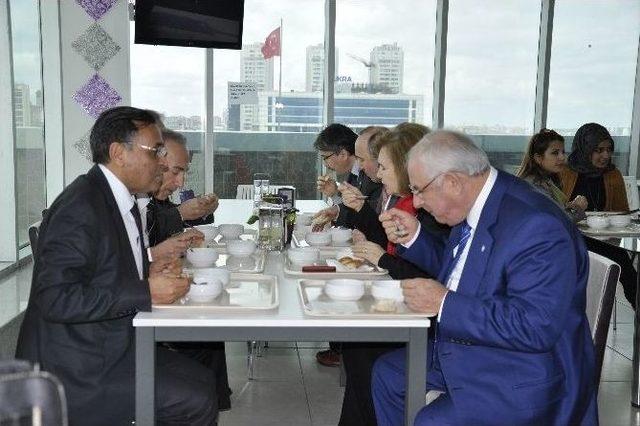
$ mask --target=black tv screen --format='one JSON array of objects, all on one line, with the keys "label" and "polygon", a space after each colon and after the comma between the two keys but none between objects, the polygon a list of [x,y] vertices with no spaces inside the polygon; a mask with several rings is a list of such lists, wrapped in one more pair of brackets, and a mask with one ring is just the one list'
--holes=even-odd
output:
[{"label": "black tv screen", "polygon": [[135,43],[141,44],[183,46],[231,49],[241,50],[243,23],[244,0],[137,0],[135,7]]}]

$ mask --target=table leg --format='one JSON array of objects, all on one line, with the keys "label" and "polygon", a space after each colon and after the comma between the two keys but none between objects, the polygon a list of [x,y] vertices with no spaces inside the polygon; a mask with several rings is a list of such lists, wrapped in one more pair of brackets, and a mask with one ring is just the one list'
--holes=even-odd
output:
[{"label": "table leg", "polygon": [[410,338],[406,348],[407,364],[406,375],[405,418],[405,425],[412,426],[415,418],[419,410],[425,406],[426,388],[426,384],[427,346],[427,330],[423,329],[410,329]]},{"label": "table leg", "polygon": [[635,407],[640,407],[640,391],[639,387],[640,381],[640,356],[639,352],[640,338],[640,309],[637,307],[640,307],[640,270],[637,274],[636,295],[636,308],[634,314],[634,328],[633,351],[633,376],[632,389],[631,404]]},{"label": "table leg", "polygon": [[136,327],[136,364],[135,368],[136,418],[136,425],[141,426],[154,426],[155,406],[155,359],[156,355],[154,333],[155,329],[152,327]]}]

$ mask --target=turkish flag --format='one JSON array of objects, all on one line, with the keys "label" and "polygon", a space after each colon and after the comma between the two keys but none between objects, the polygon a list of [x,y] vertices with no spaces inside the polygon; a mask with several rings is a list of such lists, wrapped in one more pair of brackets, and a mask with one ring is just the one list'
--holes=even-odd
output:
[{"label": "turkish flag", "polygon": [[261,49],[261,51],[265,60],[270,58],[274,56],[280,56],[281,52],[280,31],[280,27],[278,27],[269,34],[265,40],[264,44]]}]

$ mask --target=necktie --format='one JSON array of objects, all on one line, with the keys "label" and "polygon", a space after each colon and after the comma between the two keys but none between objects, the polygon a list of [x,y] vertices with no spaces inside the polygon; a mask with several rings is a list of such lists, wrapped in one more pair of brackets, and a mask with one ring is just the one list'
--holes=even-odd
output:
[{"label": "necktie", "polygon": [[451,274],[458,262],[470,238],[472,229],[465,219],[461,225],[460,239],[457,245],[457,251],[448,265],[446,274],[444,276],[444,283],[447,283]]},{"label": "necktie", "polygon": [[133,206],[130,210],[134,218],[138,231],[139,235],[138,240],[141,252],[142,266],[143,274],[143,278],[148,277],[149,268],[149,264],[147,256],[145,251],[142,224],[141,216],[136,201]]},{"label": "necktie", "polygon": [[[443,282],[448,287],[449,277],[457,264],[470,238],[472,229],[465,219],[461,224],[460,236],[458,241],[456,253],[452,258],[447,267]],[[436,320],[433,327],[434,333],[434,349],[432,352],[432,361],[433,367],[437,370],[441,370],[436,348],[438,343],[439,328],[439,324]]]},{"label": "necktie", "polygon": [[152,198],[147,206],[146,217],[147,215],[147,231],[149,235],[149,246],[151,247],[155,246],[158,242],[155,228],[156,226],[157,206],[154,198]]}]

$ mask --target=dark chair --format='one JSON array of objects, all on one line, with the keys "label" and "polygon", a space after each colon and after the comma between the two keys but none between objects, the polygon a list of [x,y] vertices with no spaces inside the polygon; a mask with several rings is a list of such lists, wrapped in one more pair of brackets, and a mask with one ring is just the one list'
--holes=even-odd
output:
[{"label": "dark chair", "polygon": [[35,258],[37,250],[37,246],[39,233],[39,228],[41,223],[40,221],[31,225],[28,229],[28,233],[32,252],[33,257]]},{"label": "dark chair", "polygon": [[17,360],[0,361],[0,425],[23,425],[28,424],[50,426],[66,426],[68,422],[65,393],[61,382],[54,376],[46,372],[39,371],[38,367],[33,367],[29,362]]},{"label": "dark chair", "polygon": [[[34,260],[36,255],[38,242],[39,230],[40,225],[42,221],[40,221],[33,224],[29,227],[28,232],[32,253]],[[44,217],[49,209],[42,209],[42,217]]]},{"label": "dark chair", "polygon": [[587,287],[586,313],[590,326],[595,349],[596,363],[596,383],[599,385],[606,344],[613,306],[615,302],[615,296],[616,288],[620,272],[620,266],[608,259],[595,253],[589,252],[589,275]]}]

